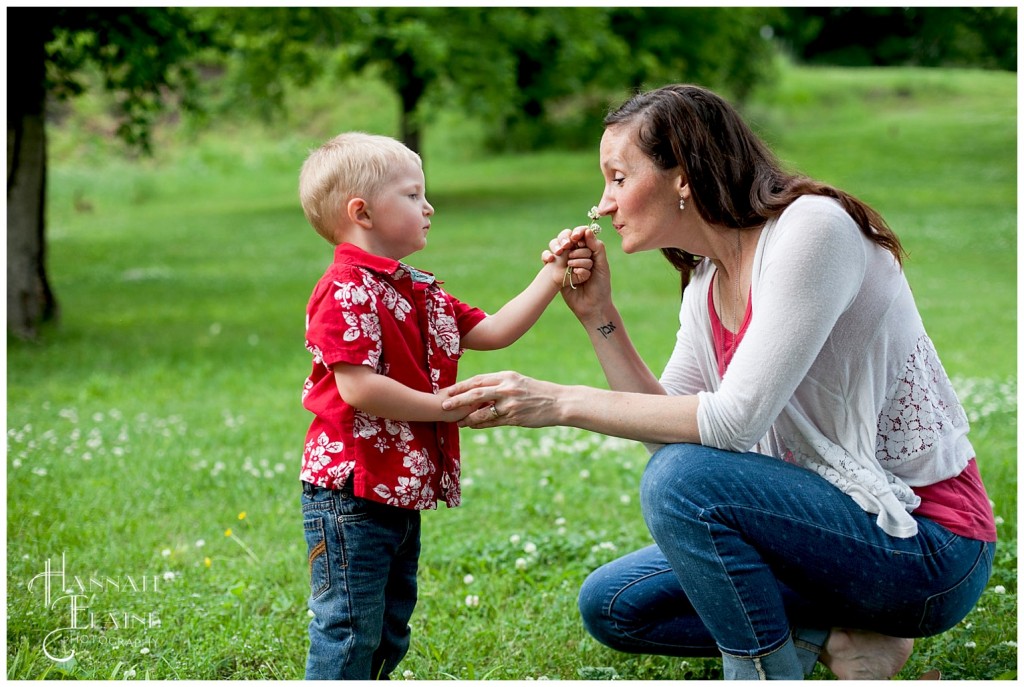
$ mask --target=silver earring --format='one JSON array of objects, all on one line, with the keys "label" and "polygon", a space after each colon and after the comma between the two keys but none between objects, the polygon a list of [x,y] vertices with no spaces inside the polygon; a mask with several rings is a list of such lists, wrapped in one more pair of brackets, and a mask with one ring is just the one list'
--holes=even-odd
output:
[{"label": "silver earring", "polygon": [[685,210],[685,202],[684,198],[680,195],[679,205],[679,209],[681,210]]}]

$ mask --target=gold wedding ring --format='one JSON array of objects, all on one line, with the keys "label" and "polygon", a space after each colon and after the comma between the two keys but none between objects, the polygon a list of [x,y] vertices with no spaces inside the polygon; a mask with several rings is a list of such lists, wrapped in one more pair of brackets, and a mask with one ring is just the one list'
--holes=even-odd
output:
[{"label": "gold wedding ring", "polygon": [[490,411],[493,418],[497,419],[500,416],[494,404],[493,403],[490,407]]}]

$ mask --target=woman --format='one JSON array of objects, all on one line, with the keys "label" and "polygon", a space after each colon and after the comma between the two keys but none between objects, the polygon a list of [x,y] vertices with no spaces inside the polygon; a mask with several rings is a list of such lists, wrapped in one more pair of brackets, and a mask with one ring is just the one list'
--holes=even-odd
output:
[{"label": "woman", "polygon": [[586,628],[600,641],[621,651],[686,656],[721,655],[726,679],[800,679],[820,660],[839,678],[884,679],[897,673],[912,653],[913,638],[940,633],[957,624],[979,599],[991,573],[996,527],[969,441],[967,420],[924,328],[901,267],[903,247],[879,214],[849,194],[784,170],[728,103],[706,89],[677,84],[636,96],[606,118],[600,158],[605,187],[598,212],[611,217],[626,253],[658,248],[680,272],[684,291],[676,347],[659,381],[637,354],[613,303],[605,248],[588,227],[567,231],[554,240],[545,260],[582,241],[594,252],[589,281],[563,292],[567,303],[588,332],[611,390],[563,386],[507,372],[479,376],[454,385],[450,405],[479,407],[463,422],[468,427],[566,425],[645,442],[653,453],[641,483],[641,509],[656,544],[597,569],[585,582],[578,600]]}]

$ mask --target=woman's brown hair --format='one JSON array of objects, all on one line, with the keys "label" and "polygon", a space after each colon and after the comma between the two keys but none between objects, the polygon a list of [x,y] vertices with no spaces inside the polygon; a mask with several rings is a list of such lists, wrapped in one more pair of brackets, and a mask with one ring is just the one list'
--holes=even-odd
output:
[{"label": "woman's brown hair", "polygon": [[[691,203],[702,218],[713,225],[742,229],[758,227],[778,216],[800,196],[810,194],[832,197],[838,201],[867,237],[893,254],[900,265],[905,255],[901,243],[878,212],[850,194],[805,176],[784,171],[775,156],[726,101],[709,90],[691,85],[671,85],[634,96],[604,118],[605,127],[637,123],[637,143],[659,168],[666,170],[680,168],[692,191]],[[688,285],[692,272],[702,258],[674,247],[660,250],[681,275],[682,290]]]}]

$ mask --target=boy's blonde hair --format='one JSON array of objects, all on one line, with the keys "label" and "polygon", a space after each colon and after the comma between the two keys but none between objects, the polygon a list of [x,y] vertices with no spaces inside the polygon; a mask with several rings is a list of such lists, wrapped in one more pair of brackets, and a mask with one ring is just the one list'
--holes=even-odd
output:
[{"label": "boy's blonde hair", "polygon": [[394,167],[401,162],[413,161],[422,166],[421,157],[399,141],[389,137],[358,132],[346,132],[331,139],[310,153],[302,167],[299,178],[299,197],[306,218],[319,234],[332,243],[338,243],[335,233],[349,200],[358,197],[371,201],[379,194],[394,172]]}]

